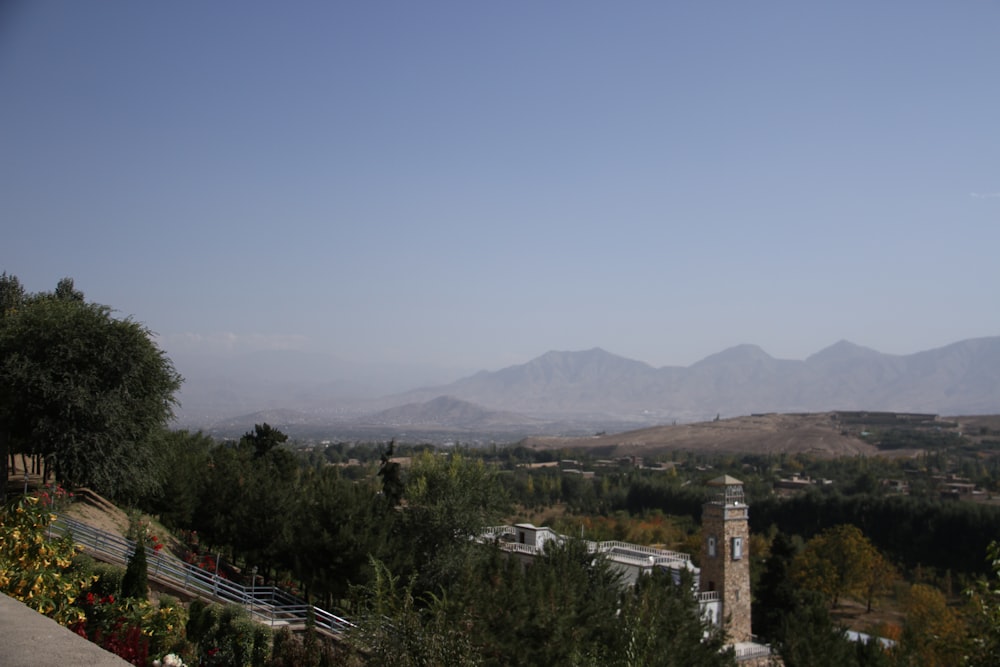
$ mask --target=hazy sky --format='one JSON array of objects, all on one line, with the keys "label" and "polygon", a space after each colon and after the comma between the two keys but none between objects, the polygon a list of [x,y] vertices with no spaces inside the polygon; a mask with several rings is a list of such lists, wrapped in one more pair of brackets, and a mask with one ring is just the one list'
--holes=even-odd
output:
[{"label": "hazy sky", "polygon": [[166,350],[295,347],[362,361],[400,361],[491,371],[544,353],[598,347],[655,365],[687,365],[732,345],[755,342],[775,357],[801,359],[841,339],[901,355],[1000,330],[1000,3],[992,2],[496,2],[41,1],[0,3],[0,269],[18,276],[29,291],[47,290],[69,275],[89,299],[110,305],[159,332]]}]

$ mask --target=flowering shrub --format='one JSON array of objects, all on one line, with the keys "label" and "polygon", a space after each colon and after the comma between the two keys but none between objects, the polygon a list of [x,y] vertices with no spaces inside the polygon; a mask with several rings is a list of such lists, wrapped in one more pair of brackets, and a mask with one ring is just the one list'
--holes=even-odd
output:
[{"label": "flowering shrub", "polygon": [[81,606],[85,613],[85,618],[71,627],[76,633],[135,665],[147,666],[149,656],[165,653],[184,641],[184,628],[187,620],[185,611],[175,600],[164,597],[158,606],[148,600],[131,598],[117,599],[112,594],[101,597],[88,593],[80,598]]},{"label": "flowering shrub", "polygon": [[79,551],[70,538],[49,539],[46,535],[48,526],[56,518],[48,509],[53,503],[53,496],[27,496],[5,509],[0,516],[0,590],[66,626],[82,620],[83,612],[73,604],[82,592],[94,579],[72,569],[72,559]]},{"label": "flowering shrub", "polygon": [[200,554],[189,550],[185,555],[184,561],[207,572],[217,574],[220,579],[229,579],[224,568],[220,568],[214,556],[208,553]]},{"label": "flowering shrub", "polygon": [[66,508],[72,502],[73,494],[65,489],[61,486],[53,484],[52,486],[41,489],[36,495],[41,505],[55,511],[59,511]]},{"label": "flowering shrub", "polygon": [[141,541],[146,547],[158,552],[162,550],[164,546],[153,532],[149,521],[137,512],[129,512],[129,526],[126,537],[137,542]]}]

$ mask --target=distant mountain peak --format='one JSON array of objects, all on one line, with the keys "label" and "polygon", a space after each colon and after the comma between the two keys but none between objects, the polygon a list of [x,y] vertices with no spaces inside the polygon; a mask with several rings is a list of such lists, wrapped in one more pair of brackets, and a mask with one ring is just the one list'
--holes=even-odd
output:
[{"label": "distant mountain peak", "polygon": [[610,358],[621,358],[599,347],[595,347],[586,350],[574,351],[551,350],[535,358],[533,361],[537,361],[561,359],[587,359]]},{"label": "distant mountain peak", "polygon": [[882,354],[875,350],[855,344],[842,338],[841,340],[808,357],[805,362],[810,363],[820,362],[825,363],[842,361],[852,359],[865,358],[883,356]]},{"label": "distant mountain peak", "polygon": [[587,350],[577,351],[550,351],[522,365],[510,367],[506,370],[525,369],[532,369],[555,370],[572,375],[583,372],[592,373],[620,372],[624,369],[649,369],[653,368],[644,362],[623,357],[607,351],[599,347],[595,347]]},{"label": "distant mountain peak", "polygon": [[706,367],[748,363],[758,361],[772,361],[775,359],[757,345],[753,344],[740,344],[711,355],[694,364],[691,368],[700,367]]}]

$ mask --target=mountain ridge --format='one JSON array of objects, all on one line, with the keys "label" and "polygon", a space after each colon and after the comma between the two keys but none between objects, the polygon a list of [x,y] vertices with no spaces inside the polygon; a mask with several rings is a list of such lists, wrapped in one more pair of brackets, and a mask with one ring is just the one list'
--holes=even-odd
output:
[{"label": "mountain ridge", "polygon": [[973,414],[1000,412],[1000,336],[968,339],[930,350],[904,355],[890,355],[842,340],[802,360],[775,359],[757,345],[737,345],[686,367],[666,366],[658,368],[596,348],[579,352],[548,352],[525,363],[474,375],[446,385],[413,390],[391,399],[424,400],[444,394],[497,410],[508,410],[539,418],[575,416],[606,416],[626,419],[699,421],[720,414],[749,414],[755,412],[816,412],[854,409]]},{"label": "mountain ridge", "polygon": [[[329,389],[311,396],[305,387],[285,394],[285,402],[273,401],[257,409],[291,408],[303,413],[309,422],[334,424],[417,420],[420,424],[462,429],[523,430],[573,426],[610,430],[628,425],[702,421],[720,415],[742,415],[767,412],[822,412],[832,410],[876,410],[949,414],[990,414],[1000,412],[1000,336],[968,339],[933,349],[905,355],[885,354],[842,339],[803,360],[777,359],[755,344],[736,345],[686,367],[672,366],[654,367],[644,362],[616,355],[599,347],[578,351],[549,351],[526,362],[491,371],[480,371],[451,382],[382,396],[350,399]],[[461,404],[432,403],[446,397]],[[237,390],[230,382],[226,391]]]}]

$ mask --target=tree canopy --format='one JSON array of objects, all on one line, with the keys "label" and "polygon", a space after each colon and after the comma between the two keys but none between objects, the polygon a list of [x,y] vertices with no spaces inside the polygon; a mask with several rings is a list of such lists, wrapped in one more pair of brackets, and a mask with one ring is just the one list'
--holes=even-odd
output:
[{"label": "tree canopy", "polygon": [[182,381],[169,359],[156,345],[148,328],[130,318],[117,319],[109,306],[86,302],[71,280],[64,278],[54,292],[25,295],[16,278],[4,274],[0,282],[4,310],[0,315],[0,449],[6,461],[7,451],[44,455],[54,466],[57,479],[71,485],[86,485],[112,497],[124,497],[154,480],[148,473],[153,463],[151,437],[166,425],[175,404],[174,395]]}]

